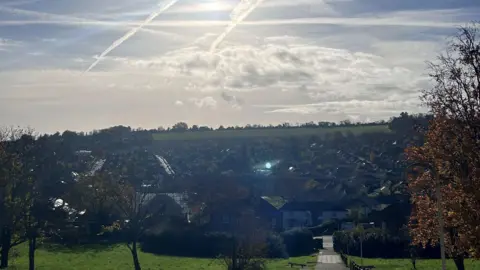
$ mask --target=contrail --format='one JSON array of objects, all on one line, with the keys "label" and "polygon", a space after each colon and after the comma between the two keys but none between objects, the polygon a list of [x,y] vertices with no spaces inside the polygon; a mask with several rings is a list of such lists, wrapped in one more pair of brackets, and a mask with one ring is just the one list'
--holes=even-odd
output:
[{"label": "contrail", "polygon": [[28,0],[20,1],[22,0],[18,0],[11,2],[3,3],[4,6],[16,6],[28,4],[32,4],[40,1],[42,0]]},{"label": "contrail", "polygon": [[117,40],[113,42],[111,46],[107,48],[85,72],[86,73],[90,71],[93,68],[109,53],[113,50],[131,37],[143,27],[147,25],[159,15],[167,10],[176,3],[179,1],[177,0],[172,0],[172,1],[165,5],[159,10],[155,12],[152,13],[143,23],[136,27],[132,29],[123,36]]},{"label": "contrail", "polygon": [[[93,25],[113,27],[120,28],[130,28],[129,25],[121,24],[120,22],[108,21],[101,21],[92,19],[88,19],[69,15],[64,15],[41,12],[21,9],[4,6],[0,6],[0,11],[6,12],[12,14],[23,15],[25,16],[36,17],[47,21],[33,21],[32,24],[39,24],[48,23],[64,25]],[[182,36],[173,33],[156,30],[146,28],[144,29],[138,29],[144,32],[155,34],[174,36],[178,38]],[[19,21],[19,24],[13,23],[11,25],[22,25],[22,22],[29,24],[31,23],[27,21]],[[9,25],[9,21],[0,21],[0,26],[7,22],[5,25]]]},{"label": "contrail", "polygon": [[253,4],[251,4],[249,8],[247,10],[243,11],[243,7],[245,4],[249,4],[249,0],[242,0],[232,12],[231,15],[232,20],[226,28],[224,32],[217,37],[212,44],[210,48],[210,52],[213,52],[217,47],[225,38],[230,32],[256,9],[264,0],[258,0]]}]

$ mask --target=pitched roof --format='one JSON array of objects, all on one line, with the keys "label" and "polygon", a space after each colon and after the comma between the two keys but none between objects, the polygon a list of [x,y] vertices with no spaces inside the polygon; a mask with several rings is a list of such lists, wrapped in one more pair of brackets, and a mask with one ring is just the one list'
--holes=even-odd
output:
[{"label": "pitched roof", "polygon": [[327,202],[315,201],[295,201],[291,202],[288,202],[280,208],[280,210],[285,211],[307,211],[305,210],[318,212],[319,211],[346,211],[346,209],[342,207]]},{"label": "pitched roof", "polygon": [[277,209],[281,209],[288,201],[284,198],[280,196],[262,196],[261,198],[265,201],[267,202]]}]

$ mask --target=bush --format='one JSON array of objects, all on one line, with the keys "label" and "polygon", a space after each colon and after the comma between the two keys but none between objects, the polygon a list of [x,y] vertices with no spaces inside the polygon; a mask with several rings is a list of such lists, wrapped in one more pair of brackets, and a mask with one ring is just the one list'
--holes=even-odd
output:
[{"label": "bush", "polygon": [[295,228],[281,233],[284,240],[287,250],[289,256],[294,256],[309,255],[314,252],[315,244],[312,233],[310,230],[303,228]]},{"label": "bush", "polygon": [[268,257],[271,258],[288,258],[288,253],[282,237],[278,235],[272,234],[270,234],[267,239]]},{"label": "bush", "polygon": [[[381,229],[367,229],[364,233],[362,247],[363,245],[363,256],[367,258],[410,258],[410,242],[408,239],[383,233]],[[336,232],[333,236],[333,245],[335,251],[355,256],[360,256],[360,241],[363,233],[357,230],[349,232],[341,231]],[[428,248],[419,250],[419,257],[426,258],[435,258],[439,255],[438,247],[433,248],[429,246]]]},{"label": "bush", "polygon": [[232,239],[228,234],[222,233],[211,233],[207,234],[193,230],[185,230],[183,231],[166,231],[160,234],[152,235],[147,235],[142,240],[141,249],[145,252],[167,255],[176,256],[207,257],[216,257],[231,244]]},{"label": "bush", "polygon": [[314,236],[328,235],[332,235],[336,230],[337,232],[340,224],[340,222],[336,220],[331,220],[325,222],[320,225],[313,227],[309,228],[312,232]]},{"label": "bush", "polygon": [[323,238],[316,238],[318,239],[314,239],[315,245],[315,249],[318,250],[323,249]]},{"label": "bush", "polygon": [[[204,233],[203,231],[195,229],[189,229],[185,230],[173,230],[165,231],[159,234],[149,234],[144,237],[141,242],[141,247],[142,251],[157,254],[176,256],[201,257],[206,257],[210,258],[218,256],[231,248],[232,244],[232,238],[230,234],[220,232],[214,233]],[[288,258],[288,254],[282,238],[277,235],[268,235],[267,242],[268,252],[267,256],[270,258]]]}]

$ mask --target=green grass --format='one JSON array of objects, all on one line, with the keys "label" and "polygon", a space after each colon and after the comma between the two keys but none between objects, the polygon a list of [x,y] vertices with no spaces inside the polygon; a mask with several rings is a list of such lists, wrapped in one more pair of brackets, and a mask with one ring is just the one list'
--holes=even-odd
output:
[{"label": "green grass", "polygon": [[[363,265],[371,265],[375,266],[375,270],[408,270],[413,269],[410,259],[377,259],[363,258]],[[417,259],[416,266],[417,270],[437,270],[441,269],[441,259]],[[468,270],[480,270],[480,261],[476,261],[470,259],[465,261],[465,268]],[[457,269],[453,261],[454,260],[449,259],[447,262],[447,269]],[[360,257],[350,257],[358,264],[360,264]]]},{"label": "green grass", "polygon": [[356,135],[358,134],[380,132],[389,132],[388,125],[382,125],[368,126],[363,126],[339,127],[325,128],[321,127],[313,128],[276,128],[241,130],[226,130],[204,131],[166,132],[153,134],[153,139],[160,141],[176,141],[191,140],[214,139],[248,138],[271,137],[307,136],[313,136],[311,135],[321,136],[338,131],[345,133],[349,131]]},{"label": "green grass", "polygon": [[[52,246],[49,248],[41,248],[36,251],[36,270],[103,270],[129,270],[133,269],[132,257],[127,247],[123,245],[116,246],[98,246],[78,247],[74,249],[69,249],[57,246]],[[181,270],[223,270],[226,268],[217,260],[212,259],[162,256],[139,252],[139,257],[142,269],[149,270],[168,270],[172,269]],[[288,266],[289,261],[300,263],[306,263],[310,261],[315,261],[315,256],[305,256],[292,258],[285,260],[273,260],[268,262],[268,269],[279,270],[295,269]],[[11,269],[28,269],[28,252],[26,246],[24,245],[15,249],[14,253],[19,254],[10,259]]]}]

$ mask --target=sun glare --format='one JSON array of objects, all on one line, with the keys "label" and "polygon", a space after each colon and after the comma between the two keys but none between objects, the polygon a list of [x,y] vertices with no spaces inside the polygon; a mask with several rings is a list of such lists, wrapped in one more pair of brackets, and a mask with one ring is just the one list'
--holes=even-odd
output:
[{"label": "sun glare", "polygon": [[203,3],[199,4],[200,8],[205,11],[216,11],[229,9],[232,6],[228,4],[221,0],[210,0]]}]

